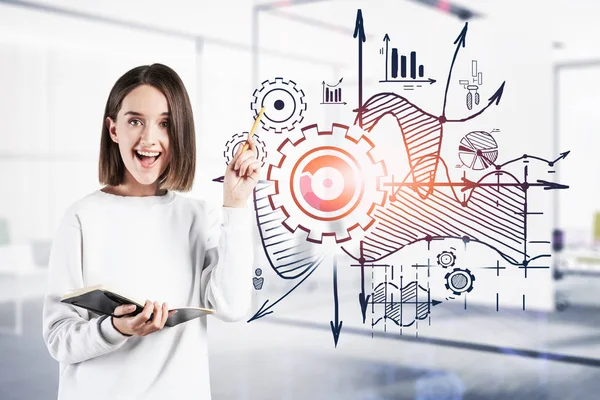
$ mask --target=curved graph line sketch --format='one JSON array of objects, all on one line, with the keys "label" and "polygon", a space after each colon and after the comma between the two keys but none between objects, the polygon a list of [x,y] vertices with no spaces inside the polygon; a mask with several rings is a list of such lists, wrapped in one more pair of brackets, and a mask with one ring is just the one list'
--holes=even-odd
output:
[{"label": "curved graph line sketch", "polygon": [[[360,251],[357,244],[353,243],[342,247],[346,253],[357,261],[361,258],[368,262],[377,262],[406,246],[424,240],[428,241],[446,238],[457,238],[467,242],[479,242],[497,251],[505,260],[514,265],[529,264],[534,258],[527,255],[527,191],[535,187],[542,187],[547,190],[568,188],[567,186],[541,180],[531,183],[526,180],[521,181],[509,171],[499,170],[488,173],[475,182],[464,178],[459,182],[451,182],[447,166],[442,158],[438,158],[445,180],[433,182],[410,182],[411,172],[400,182],[383,182],[384,186],[390,187],[388,207],[376,206],[372,215],[375,222],[361,241]],[[427,187],[428,198],[424,200],[418,188]],[[524,173],[527,178],[527,165]]]},{"label": "curved graph line sketch", "polygon": [[255,119],[262,107],[265,107],[265,111],[260,121],[264,130],[272,130],[276,133],[285,133],[293,130],[295,126],[303,121],[304,117],[304,113],[307,109],[303,90],[297,88],[296,83],[291,80],[287,81],[280,77],[278,77],[273,81],[266,80],[262,82],[261,88],[254,91],[254,99],[251,103],[251,108],[254,112]]}]

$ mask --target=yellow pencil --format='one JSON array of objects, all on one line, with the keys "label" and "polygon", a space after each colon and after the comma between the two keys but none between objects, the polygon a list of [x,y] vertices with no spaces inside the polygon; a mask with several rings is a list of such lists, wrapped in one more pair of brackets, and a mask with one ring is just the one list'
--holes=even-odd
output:
[{"label": "yellow pencil", "polygon": [[266,107],[262,107],[256,119],[255,120],[250,132],[249,133],[248,138],[242,149],[242,153],[247,150],[249,146],[249,142],[258,126],[258,125]]}]

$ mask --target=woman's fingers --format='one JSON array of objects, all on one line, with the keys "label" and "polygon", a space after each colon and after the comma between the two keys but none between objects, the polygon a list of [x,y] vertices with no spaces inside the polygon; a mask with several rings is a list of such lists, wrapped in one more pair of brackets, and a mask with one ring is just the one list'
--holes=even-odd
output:
[{"label": "woman's fingers", "polygon": [[160,325],[160,318],[162,318],[161,309],[157,302],[152,303],[153,308],[153,312],[152,319],[146,322],[140,329],[139,336],[145,336],[156,331]]},{"label": "woman's fingers", "polygon": [[124,304],[115,308],[114,313],[113,311],[114,316],[120,316],[127,315],[135,311],[136,310],[136,306],[132,304]]},{"label": "woman's fingers", "polygon": [[157,302],[155,302],[155,308],[154,315],[153,319],[151,323],[151,329],[154,331],[162,328],[162,325],[163,305]]},{"label": "woman's fingers", "polygon": [[235,166],[238,159],[241,153],[244,146],[244,144],[239,144],[233,157],[229,163],[228,165],[228,169],[235,170]]},{"label": "woman's fingers", "polygon": [[167,303],[163,303],[162,312],[162,316],[161,320],[160,329],[161,329],[164,327],[167,320],[170,315],[169,312]]},{"label": "woman's fingers", "polygon": [[[236,162],[238,161],[243,149],[245,146],[245,142],[238,145],[236,152],[229,165],[235,170],[237,170],[239,166],[240,165]],[[253,153],[256,153],[256,146],[255,142],[253,138],[249,138],[248,140],[249,144],[248,148],[243,153],[250,151]]]},{"label": "woman's fingers", "polygon": [[137,316],[133,317],[130,323],[130,328],[135,331],[144,326],[144,325],[150,318],[153,311],[153,304],[150,300],[146,300],[143,310]]},{"label": "woman's fingers", "polygon": [[262,164],[263,163],[259,160],[254,160],[248,167],[247,172],[247,176],[253,176],[254,174],[259,172]]},{"label": "woman's fingers", "polygon": [[248,160],[244,163],[240,169],[240,176],[244,177],[249,177],[253,176],[254,173],[259,170],[262,163],[261,161],[257,160],[254,158]]},{"label": "woman's fingers", "polygon": [[253,162],[257,161],[255,157],[250,157],[244,161],[241,165],[239,171],[239,176],[246,176],[249,166],[252,165]]},{"label": "woman's fingers", "polygon": [[245,162],[250,159],[255,159],[255,156],[253,152],[248,150],[241,154],[236,162],[235,167],[234,165],[234,170],[242,172],[241,171],[241,167],[244,163]]},{"label": "woman's fingers", "polygon": [[126,317],[128,329],[138,336],[144,336],[157,331],[163,329],[166,323],[167,318],[177,312],[176,310],[170,311],[169,312],[167,303],[153,302],[146,300],[143,311],[134,317]]}]

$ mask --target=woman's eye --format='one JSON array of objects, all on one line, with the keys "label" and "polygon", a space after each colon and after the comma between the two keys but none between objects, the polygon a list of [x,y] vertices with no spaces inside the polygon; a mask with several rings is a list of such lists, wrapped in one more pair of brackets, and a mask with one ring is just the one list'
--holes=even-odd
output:
[{"label": "woman's eye", "polygon": [[141,121],[137,120],[133,120],[129,121],[130,125],[135,126],[139,126],[141,123]]},{"label": "woman's eye", "polygon": [[163,122],[161,124],[162,127],[167,128],[169,127],[169,122],[167,121]]}]

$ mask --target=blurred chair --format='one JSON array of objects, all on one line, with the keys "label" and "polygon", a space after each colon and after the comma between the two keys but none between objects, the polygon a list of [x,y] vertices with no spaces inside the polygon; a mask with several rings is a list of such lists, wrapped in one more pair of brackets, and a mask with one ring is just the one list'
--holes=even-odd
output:
[{"label": "blurred chair", "polygon": [[0,327],[0,333],[8,333],[18,335],[23,334],[23,302],[29,299],[43,297],[46,291],[48,258],[51,246],[51,241],[40,240],[29,243],[12,243],[8,221],[0,217],[0,303],[14,303],[15,310],[14,314],[15,322],[13,328]]}]

